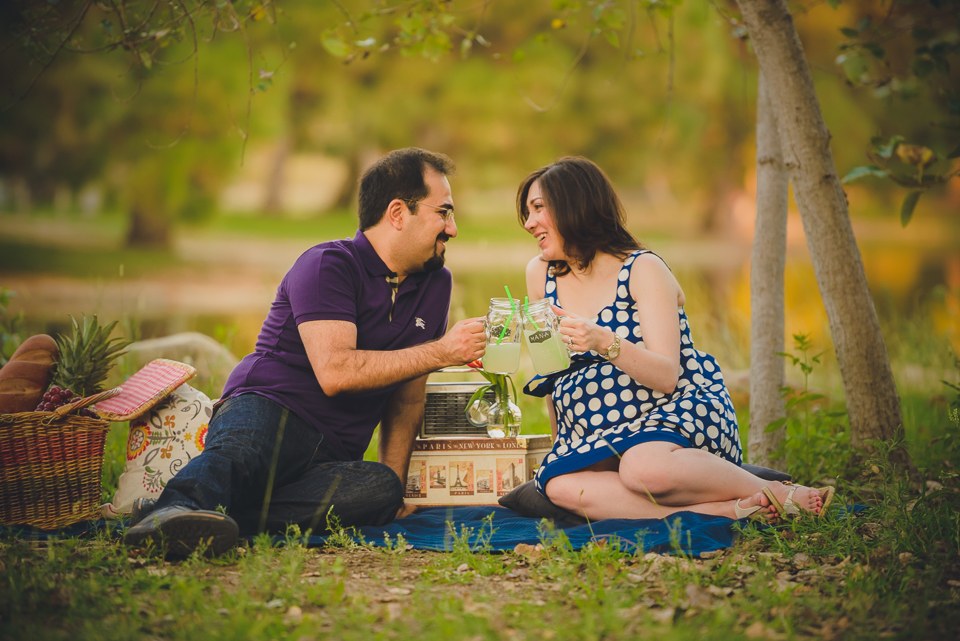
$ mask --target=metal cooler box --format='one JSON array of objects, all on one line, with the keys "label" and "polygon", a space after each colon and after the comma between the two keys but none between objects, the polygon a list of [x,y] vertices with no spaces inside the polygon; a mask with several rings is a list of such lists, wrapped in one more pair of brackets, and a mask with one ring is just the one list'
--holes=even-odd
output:
[{"label": "metal cooler box", "polygon": [[[406,502],[417,505],[496,505],[498,498],[508,493],[520,484],[530,479],[552,446],[551,435],[532,435],[513,438],[489,438],[485,427],[478,427],[470,423],[464,411],[471,397],[486,381],[427,382],[424,420],[419,437],[415,442],[405,485]],[[436,374],[477,374],[473,369],[449,368]],[[483,397],[492,403],[496,398],[490,390]]]},{"label": "metal cooler box", "polygon": [[[485,381],[475,382],[427,382],[424,414],[424,420],[420,433],[420,438],[450,437],[454,436],[467,437],[487,437],[486,428],[472,425],[464,414],[467,403],[477,389],[483,386]],[[488,391],[483,397],[492,403],[495,397],[493,391]]]}]

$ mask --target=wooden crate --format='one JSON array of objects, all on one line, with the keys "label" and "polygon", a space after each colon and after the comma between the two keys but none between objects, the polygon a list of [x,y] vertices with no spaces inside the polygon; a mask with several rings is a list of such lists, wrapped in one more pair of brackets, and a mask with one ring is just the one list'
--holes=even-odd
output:
[{"label": "wooden crate", "polygon": [[534,473],[552,446],[550,435],[545,434],[506,438],[467,438],[457,437],[417,439],[414,445],[406,485],[405,499],[407,503],[425,506],[450,505],[496,505],[499,497],[504,496],[520,484],[533,478]]}]

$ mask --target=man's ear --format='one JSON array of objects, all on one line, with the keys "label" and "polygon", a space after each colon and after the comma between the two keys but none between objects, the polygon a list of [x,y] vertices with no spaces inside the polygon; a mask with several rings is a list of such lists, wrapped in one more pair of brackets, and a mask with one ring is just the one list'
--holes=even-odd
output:
[{"label": "man's ear", "polygon": [[393,199],[388,205],[384,216],[384,220],[398,231],[404,228],[406,220],[406,216],[409,212],[409,209],[405,202],[399,199]]}]

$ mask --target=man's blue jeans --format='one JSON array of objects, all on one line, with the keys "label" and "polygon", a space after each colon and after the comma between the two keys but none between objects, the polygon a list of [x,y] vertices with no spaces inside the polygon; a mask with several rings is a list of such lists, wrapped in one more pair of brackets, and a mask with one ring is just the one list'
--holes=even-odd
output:
[{"label": "man's blue jeans", "polygon": [[304,533],[308,528],[317,534],[326,530],[328,512],[332,512],[342,526],[385,525],[393,519],[403,502],[403,485],[394,471],[381,463],[336,460],[323,445],[323,435],[278,403],[257,394],[246,394],[227,400],[217,407],[209,425],[204,451],[178,472],[168,483],[157,502],[157,509],[175,505],[184,505],[199,509],[214,510],[221,506],[238,524],[242,535],[264,531],[283,532],[288,524],[298,524]]}]

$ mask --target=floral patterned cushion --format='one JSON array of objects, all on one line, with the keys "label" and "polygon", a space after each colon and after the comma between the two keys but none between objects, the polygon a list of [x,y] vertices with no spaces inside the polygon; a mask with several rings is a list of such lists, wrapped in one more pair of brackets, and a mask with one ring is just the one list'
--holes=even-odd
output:
[{"label": "floral patterned cushion", "polygon": [[145,414],[131,421],[126,450],[126,466],[119,480],[119,487],[111,503],[104,504],[101,508],[101,516],[106,519],[118,518],[130,512],[135,499],[142,497],[157,498],[170,479],[185,465],[203,450],[209,421],[212,414],[213,402],[203,393],[184,383],[176,389]]}]

